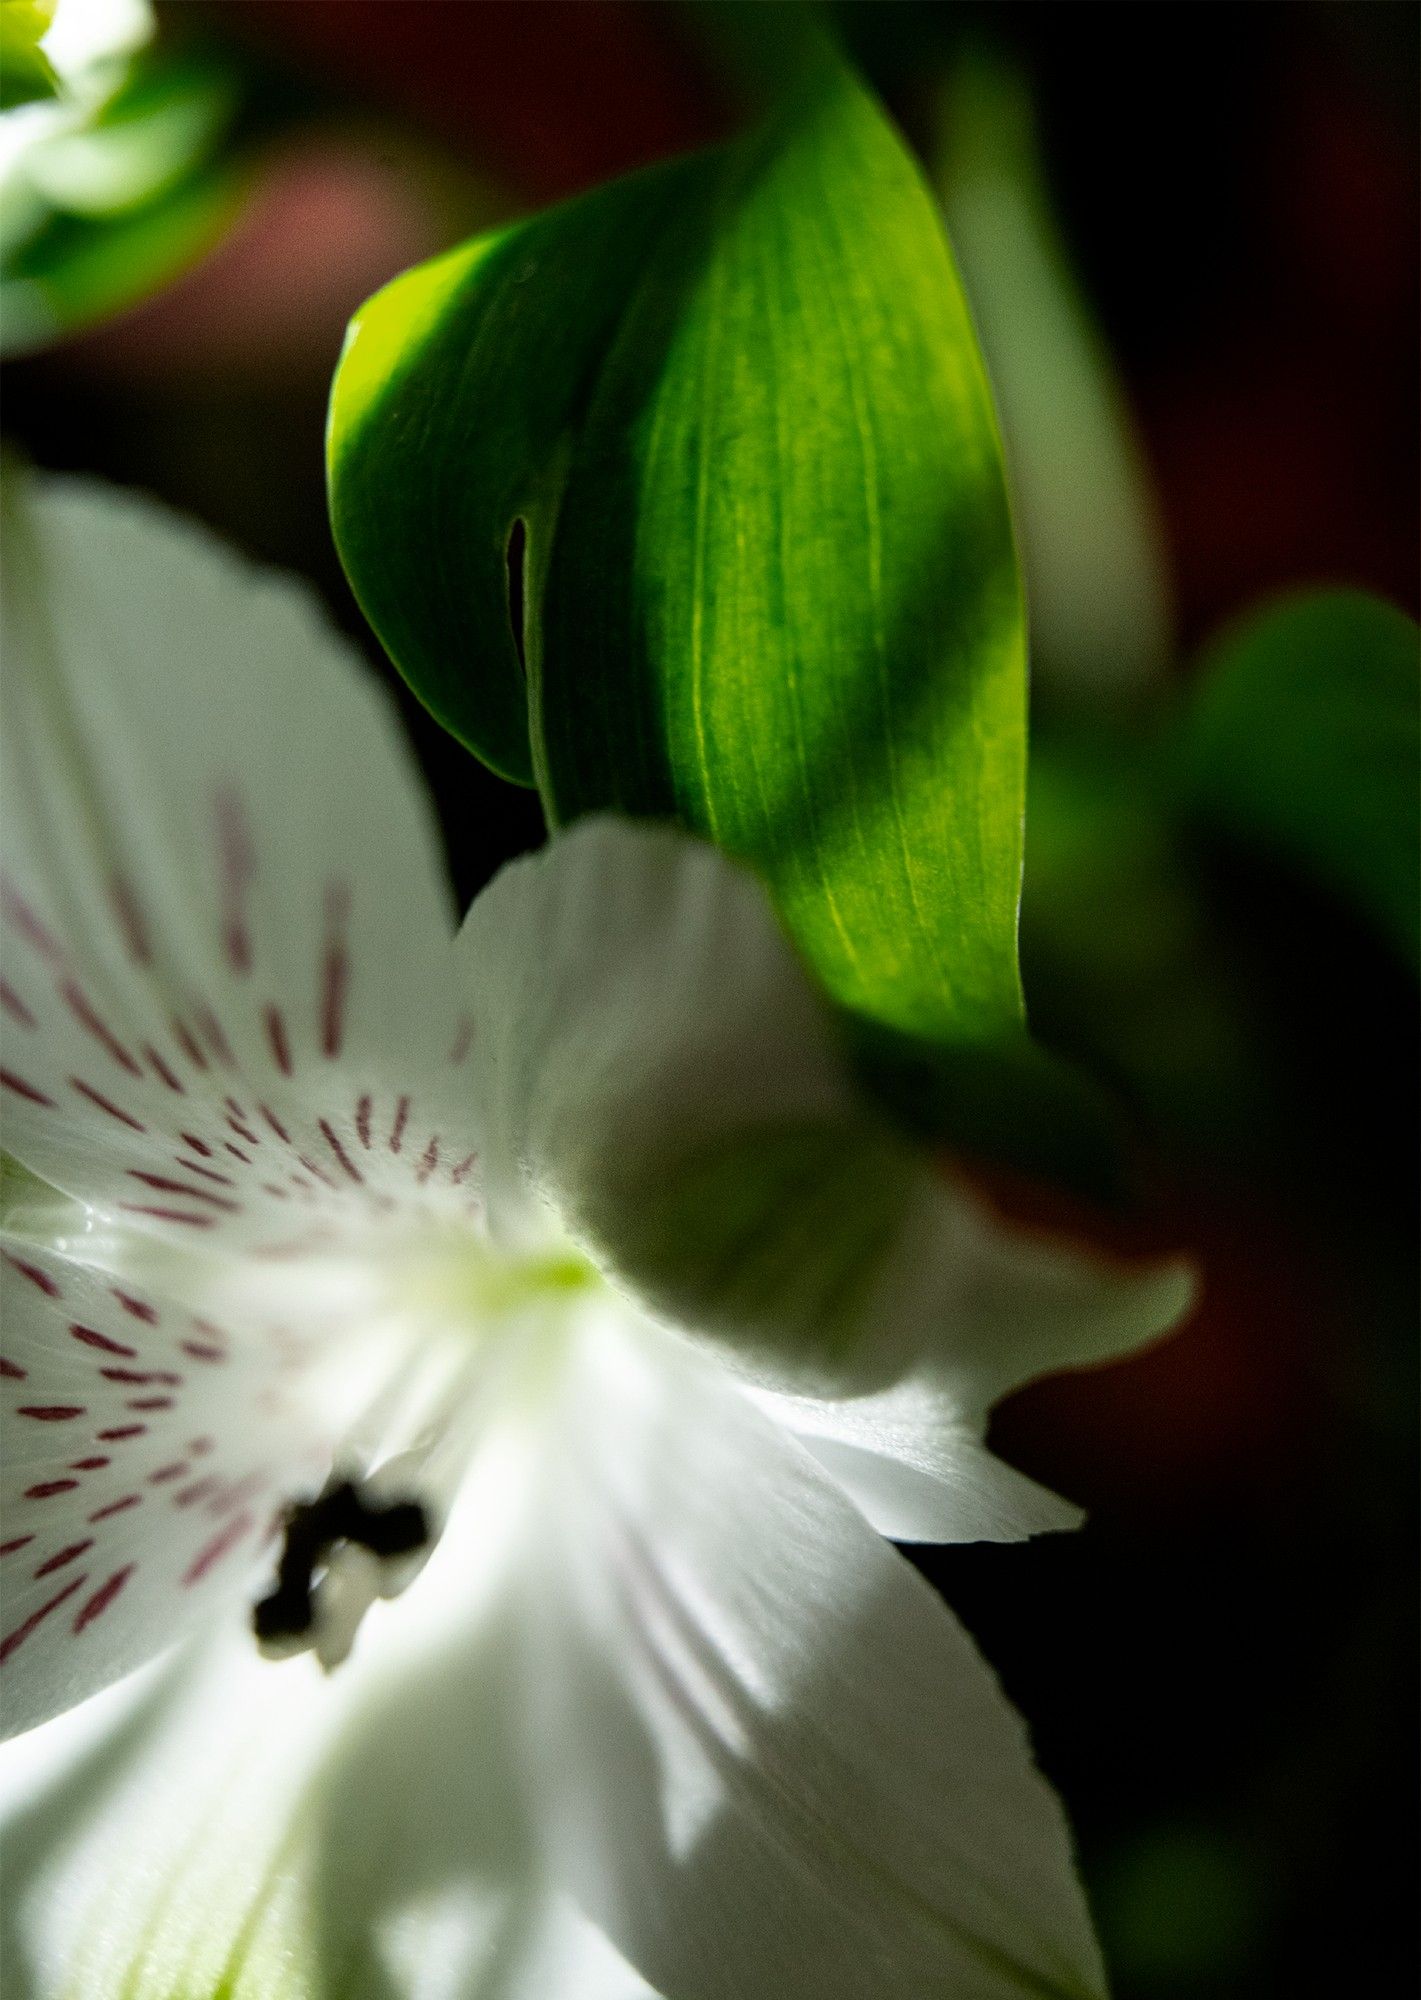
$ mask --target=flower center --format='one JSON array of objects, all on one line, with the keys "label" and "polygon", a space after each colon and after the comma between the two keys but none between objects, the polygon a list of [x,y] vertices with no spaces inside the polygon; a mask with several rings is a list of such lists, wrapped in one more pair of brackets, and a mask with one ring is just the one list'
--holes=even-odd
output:
[{"label": "flower center", "polygon": [[294,1498],[285,1511],[274,1582],[252,1609],[252,1627],[261,1653],[276,1660],[309,1649],[327,1670],[343,1661],[371,1604],[400,1595],[427,1562],[474,1458],[495,1429],[505,1432],[538,1404],[579,1307],[602,1281],[573,1250],[556,1245],[520,1255],[442,1237],[430,1242],[367,1246],[367,1254],[308,1266],[304,1274],[310,1310],[331,1326],[341,1325],[339,1373],[345,1377],[358,1352],[367,1356],[366,1390],[356,1408],[346,1405],[336,1469],[318,1495]]}]

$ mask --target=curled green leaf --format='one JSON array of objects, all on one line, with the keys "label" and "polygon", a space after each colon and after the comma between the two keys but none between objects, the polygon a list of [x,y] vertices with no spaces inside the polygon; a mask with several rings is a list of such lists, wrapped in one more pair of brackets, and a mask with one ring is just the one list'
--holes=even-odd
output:
[{"label": "curled green leaf", "polygon": [[329,440],[332,513],[339,548],[365,612],[417,693],[468,746],[506,776],[537,783],[555,822],[601,808],[677,820],[757,866],[800,946],[835,999],[883,1025],[940,1040],[1011,1035],[1021,1023],[1016,938],[1025,760],[1024,621],[997,431],[977,344],[930,191],[883,111],[841,63],[824,61],[766,124],[733,145],[633,177],[462,249],[397,281],[357,315],[334,387]]}]

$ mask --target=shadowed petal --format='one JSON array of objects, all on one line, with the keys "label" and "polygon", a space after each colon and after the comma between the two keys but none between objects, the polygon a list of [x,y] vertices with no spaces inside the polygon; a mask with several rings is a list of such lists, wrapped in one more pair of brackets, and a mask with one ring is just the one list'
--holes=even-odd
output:
[{"label": "shadowed petal", "polygon": [[996,1393],[1025,1374],[1118,1352],[1169,1326],[1188,1300],[1188,1280],[1178,1267],[1107,1267],[999,1221],[870,1116],[851,1083],[832,1024],[751,875],[703,844],[665,829],[588,819],[499,875],[472,908],[459,941],[479,1030],[471,1067],[487,1120],[491,1218],[510,1235],[544,1226],[549,1208],[613,1278],[663,1319],[722,1340],[739,1367],[773,1386],[838,1393],[888,1384],[933,1355],[959,1395],[958,1413],[975,1421]]}]

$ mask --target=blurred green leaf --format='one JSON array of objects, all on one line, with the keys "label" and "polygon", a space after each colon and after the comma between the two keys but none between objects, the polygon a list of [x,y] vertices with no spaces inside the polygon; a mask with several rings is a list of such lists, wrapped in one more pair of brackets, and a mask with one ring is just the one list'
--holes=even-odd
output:
[{"label": "blurred green leaf", "polygon": [[1416,625],[1397,609],[1359,592],[1312,592],[1267,608],[1223,636],[1204,659],[1179,731],[1178,769],[1186,800],[1193,809],[1230,832],[1292,861],[1367,913],[1415,965],[1421,962],[1421,687]]},{"label": "blurred green leaf", "polygon": [[60,82],[39,43],[53,21],[54,0],[0,0],[0,111],[57,96]]},{"label": "blurred green leaf", "polygon": [[998,401],[1026,579],[1034,677],[1048,694],[1116,700],[1157,681],[1171,649],[1170,616],[1157,508],[1121,388],[1053,217],[1026,81],[1002,59],[980,54],[959,61],[943,98],[936,178]]},{"label": "blurred green leaf", "polygon": [[199,56],[174,60],[140,55],[122,84],[79,128],[51,139],[40,151],[30,171],[35,185],[55,208],[68,214],[102,216],[128,211],[168,191],[211,154],[233,120],[238,90],[231,69],[215,58]]},{"label": "blurred green leaf", "polygon": [[229,164],[198,173],[156,199],[115,217],[51,216],[43,229],[5,260],[0,275],[0,348],[8,355],[40,347],[66,334],[77,332],[137,303],[200,256],[226,232],[241,205],[246,185],[244,174]]},{"label": "blurred green leaf", "polygon": [[134,60],[110,94],[55,129],[41,134],[13,160],[0,233],[0,348],[6,355],[33,349],[117,313],[161,286],[215,242],[237,212],[245,175],[225,146],[237,112],[238,89],[231,67],[215,56],[142,54]]},{"label": "blurred green leaf", "polygon": [[770,122],[734,145],[631,178],[416,270],[379,294],[355,320],[334,388],[329,436],[332,510],[338,546],[364,610],[412,685],[446,726],[505,776],[536,780],[557,822],[601,806],[677,819],[758,866],[802,948],[835,998],[878,1022],[921,1036],[979,1038],[1017,1033],[1022,1016],[1015,944],[1025,766],[1023,615],[994,416],[975,338],[929,189],[881,109],[841,64],[821,63]]}]

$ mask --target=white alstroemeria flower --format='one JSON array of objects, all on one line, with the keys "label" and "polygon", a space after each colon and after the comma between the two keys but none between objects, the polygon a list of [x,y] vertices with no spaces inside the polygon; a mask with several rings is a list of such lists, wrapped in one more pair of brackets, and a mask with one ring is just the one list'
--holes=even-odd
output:
[{"label": "white alstroemeria flower", "polygon": [[52,204],[81,213],[95,207],[101,212],[134,198],[132,148],[107,146],[98,174],[85,129],[123,83],[132,57],[153,37],[155,23],[149,0],[0,0],[17,49],[33,36],[40,60],[52,79],[53,93],[10,105],[0,112],[0,245],[9,250],[46,216]]},{"label": "white alstroemeria flower", "polygon": [[[1005,1540],[1073,1523],[1074,1511],[986,1453],[984,1412],[1007,1387],[1048,1367],[1107,1356],[1170,1321],[1184,1301],[1179,1271],[1128,1274],[1013,1232],[878,1131],[853,1101],[822,1009],[751,880],[707,848],[667,831],[592,821],[499,875],[456,934],[422,790],[384,703],[296,585],[258,573],[156,507],[78,483],[35,481],[7,525],[5,612],[3,1081],[12,1190],[6,1263],[3,1669],[9,1798],[6,1965],[16,1995],[570,1999],[1100,1994],[1104,1980],[1055,1799],[1032,1767],[1022,1728],[960,1627],[882,1535]],[[107,1694],[185,1633],[193,1642]]]}]

